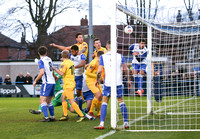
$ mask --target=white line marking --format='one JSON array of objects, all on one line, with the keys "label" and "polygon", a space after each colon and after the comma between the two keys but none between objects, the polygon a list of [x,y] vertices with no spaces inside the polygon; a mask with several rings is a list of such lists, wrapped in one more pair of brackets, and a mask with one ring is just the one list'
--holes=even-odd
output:
[{"label": "white line marking", "polygon": [[179,129],[181,130],[124,130],[122,131],[135,132],[183,132],[184,131],[185,132],[189,132],[200,131],[199,129],[195,129],[187,130],[181,129],[183,130]]},{"label": "white line marking", "polygon": [[96,139],[102,139],[115,133],[117,131],[115,130],[111,130],[111,131],[105,134],[95,138]]}]

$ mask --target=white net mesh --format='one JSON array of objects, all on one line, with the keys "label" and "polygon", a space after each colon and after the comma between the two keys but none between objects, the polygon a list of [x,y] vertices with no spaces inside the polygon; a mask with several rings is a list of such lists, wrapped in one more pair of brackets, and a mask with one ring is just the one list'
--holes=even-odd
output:
[{"label": "white net mesh", "polygon": [[[136,92],[138,89],[138,84],[141,80],[138,81],[133,75],[130,75],[132,83],[132,88],[127,87],[127,79],[124,75],[124,97],[128,112],[128,117],[131,130],[200,130],[200,71],[200,26],[198,18],[198,5],[195,5],[193,9],[194,13],[192,17],[193,19],[185,13],[181,17],[177,15],[180,8],[166,9],[158,9],[157,16],[155,17],[148,15],[149,11],[147,8],[145,11],[147,13],[144,19],[144,12],[142,16],[137,16],[139,10],[128,7],[128,8],[122,5],[118,5],[117,16],[117,40],[118,52],[123,54],[130,69],[132,72],[132,62],[133,56],[130,52],[129,47],[134,44],[138,43],[138,39],[142,39],[146,40],[146,45],[147,49],[151,48],[151,59],[146,61],[150,62],[151,67],[146,69],[145,75],[143,77],[143,83],[142,88],[144,92],[141,97]],[[121,115],[120,106],[117,109],[117,124],[119,128],[123,126],[123,118]],[[133,27],[133,32],[130,34],[125,34],[123,29],[127,26],[126,19],[127,13],[129,24]],[[147,84],[151,85],[150,96],[151,100],[147,100]],[[150,109],[151,113],[147,113],[147,101],[151,102]],[[151,37],[148,37],[148,27],[151,27]],[[148,74],[151,74],[151,81],[147,83]],[[151,38],[151,47],[147,45]],[[137,75],[139,75],[140,69]]]}]

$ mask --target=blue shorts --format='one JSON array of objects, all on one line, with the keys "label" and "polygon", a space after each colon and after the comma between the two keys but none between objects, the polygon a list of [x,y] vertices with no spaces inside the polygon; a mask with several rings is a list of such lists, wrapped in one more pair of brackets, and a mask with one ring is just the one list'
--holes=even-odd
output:
[{"label": "blue shorts", "polygon": [[82,85],[83,75],[79,76],[75,76],[76,88],[78,90],[82,90]]},{"label": "blue shorts", "polygon": [[94,95],[90,89],[89,91],[85,92],[83,92],[83,96],[86,101],[89,100],[93,100],[94,96]]},{"label": "blue shorts", "polygon": [[133,63],[132,66],[132,70],[137,70],[138,72],[142,70],[145,72],[146,72],[146,64],[137,64]]},{"label": "blue shorts", "polygon": [[[111,93],[111,87],[109,87],[105,85],[104,84],[103,96],[105,96],[110,97]],[[122,85],[118,85],[120,86],[117,86],[117,98],[121,98],[123,96],[123,92]]]},{"label": "blue shorts", "polygon": [[54,96],[55,86],[55,84],[42,84],[40,91],[40,96],[44,96],[48,97],[49,96]]}]

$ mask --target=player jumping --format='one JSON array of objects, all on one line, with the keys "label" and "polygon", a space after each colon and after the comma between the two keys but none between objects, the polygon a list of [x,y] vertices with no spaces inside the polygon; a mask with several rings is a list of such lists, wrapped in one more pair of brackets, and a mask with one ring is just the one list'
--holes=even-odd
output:
[{"label": "player jumping", "polygon": [[146,69],[146,59],[148,51],[145,45],[145,41],[144,39],[140,39],[139,42],[140,43],[136,43],[130,46],[129,49],[130,50],[132,55],[133,55],[132,66],[132,72],[135,82],[138,83],[138,90],[135,92],[138,93],[140,97],[144,92],[143,87],[142,89],[143,85],[143,76],[145,75]]}]

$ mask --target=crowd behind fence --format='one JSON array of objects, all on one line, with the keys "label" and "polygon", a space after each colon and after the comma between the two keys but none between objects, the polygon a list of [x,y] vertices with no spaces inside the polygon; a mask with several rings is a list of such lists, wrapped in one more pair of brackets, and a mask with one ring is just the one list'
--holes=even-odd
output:
[{"label": "crowd behind fence", "polygon": [[[175,96],[179,95],[189,96],[193,96],[195,95],[200,96],[200,75],[198,74],[191,74],[191,76],[187,76],[186,78],[185,74],[179,74],[175,75],[166,76],[168,75],[162,75],[154,76],[152,80],[152,93],[155,97],[155,95],[162,96]],[[127,79],[125,78],[123,79],[124,91],[124,95],[135,95],[134,93],[138,88],[137,81],[136,83],[132,77],[132,88],[129,88],[127,85]],[[24,81],[15,82],[5,83],[2,78],[1,76],[0,78],[0,85],[20,85],[27,84],[32,85],[32,81],[28,83]],[[146,96],[147,88],[147,79],[145,75],[144,77],[144,81],[143,86],[144,92],[143,96]],[[42,82],[41,80],[37,82],[37,84],[41,84]]]},{"label": "crowd behind fence", "polygon": [[[154,76],[152,80],[152,95],[172,96],[182,95],[185,96],[192,96],[196,95],[200,96],[200,75],[198,74],[194,75],[190,76],[192,77],[185,78],[181,78],[183,77],[179,75],[177,76],[168,76],[162,75]],[[137,95],[135,94],[134,94],[137,89],[138,91],[138,87],[137,82],[134,81],[134,79],[132,79],[132,88],[129,88],[126,83],[127,83],[127,79],[125,79],[123,80],[124,88],[124,94],[127,95]],[[143,96],[146,96],[147,90],[147,80],[146,75],[143,79],[143,86],[144,92]]]}]

